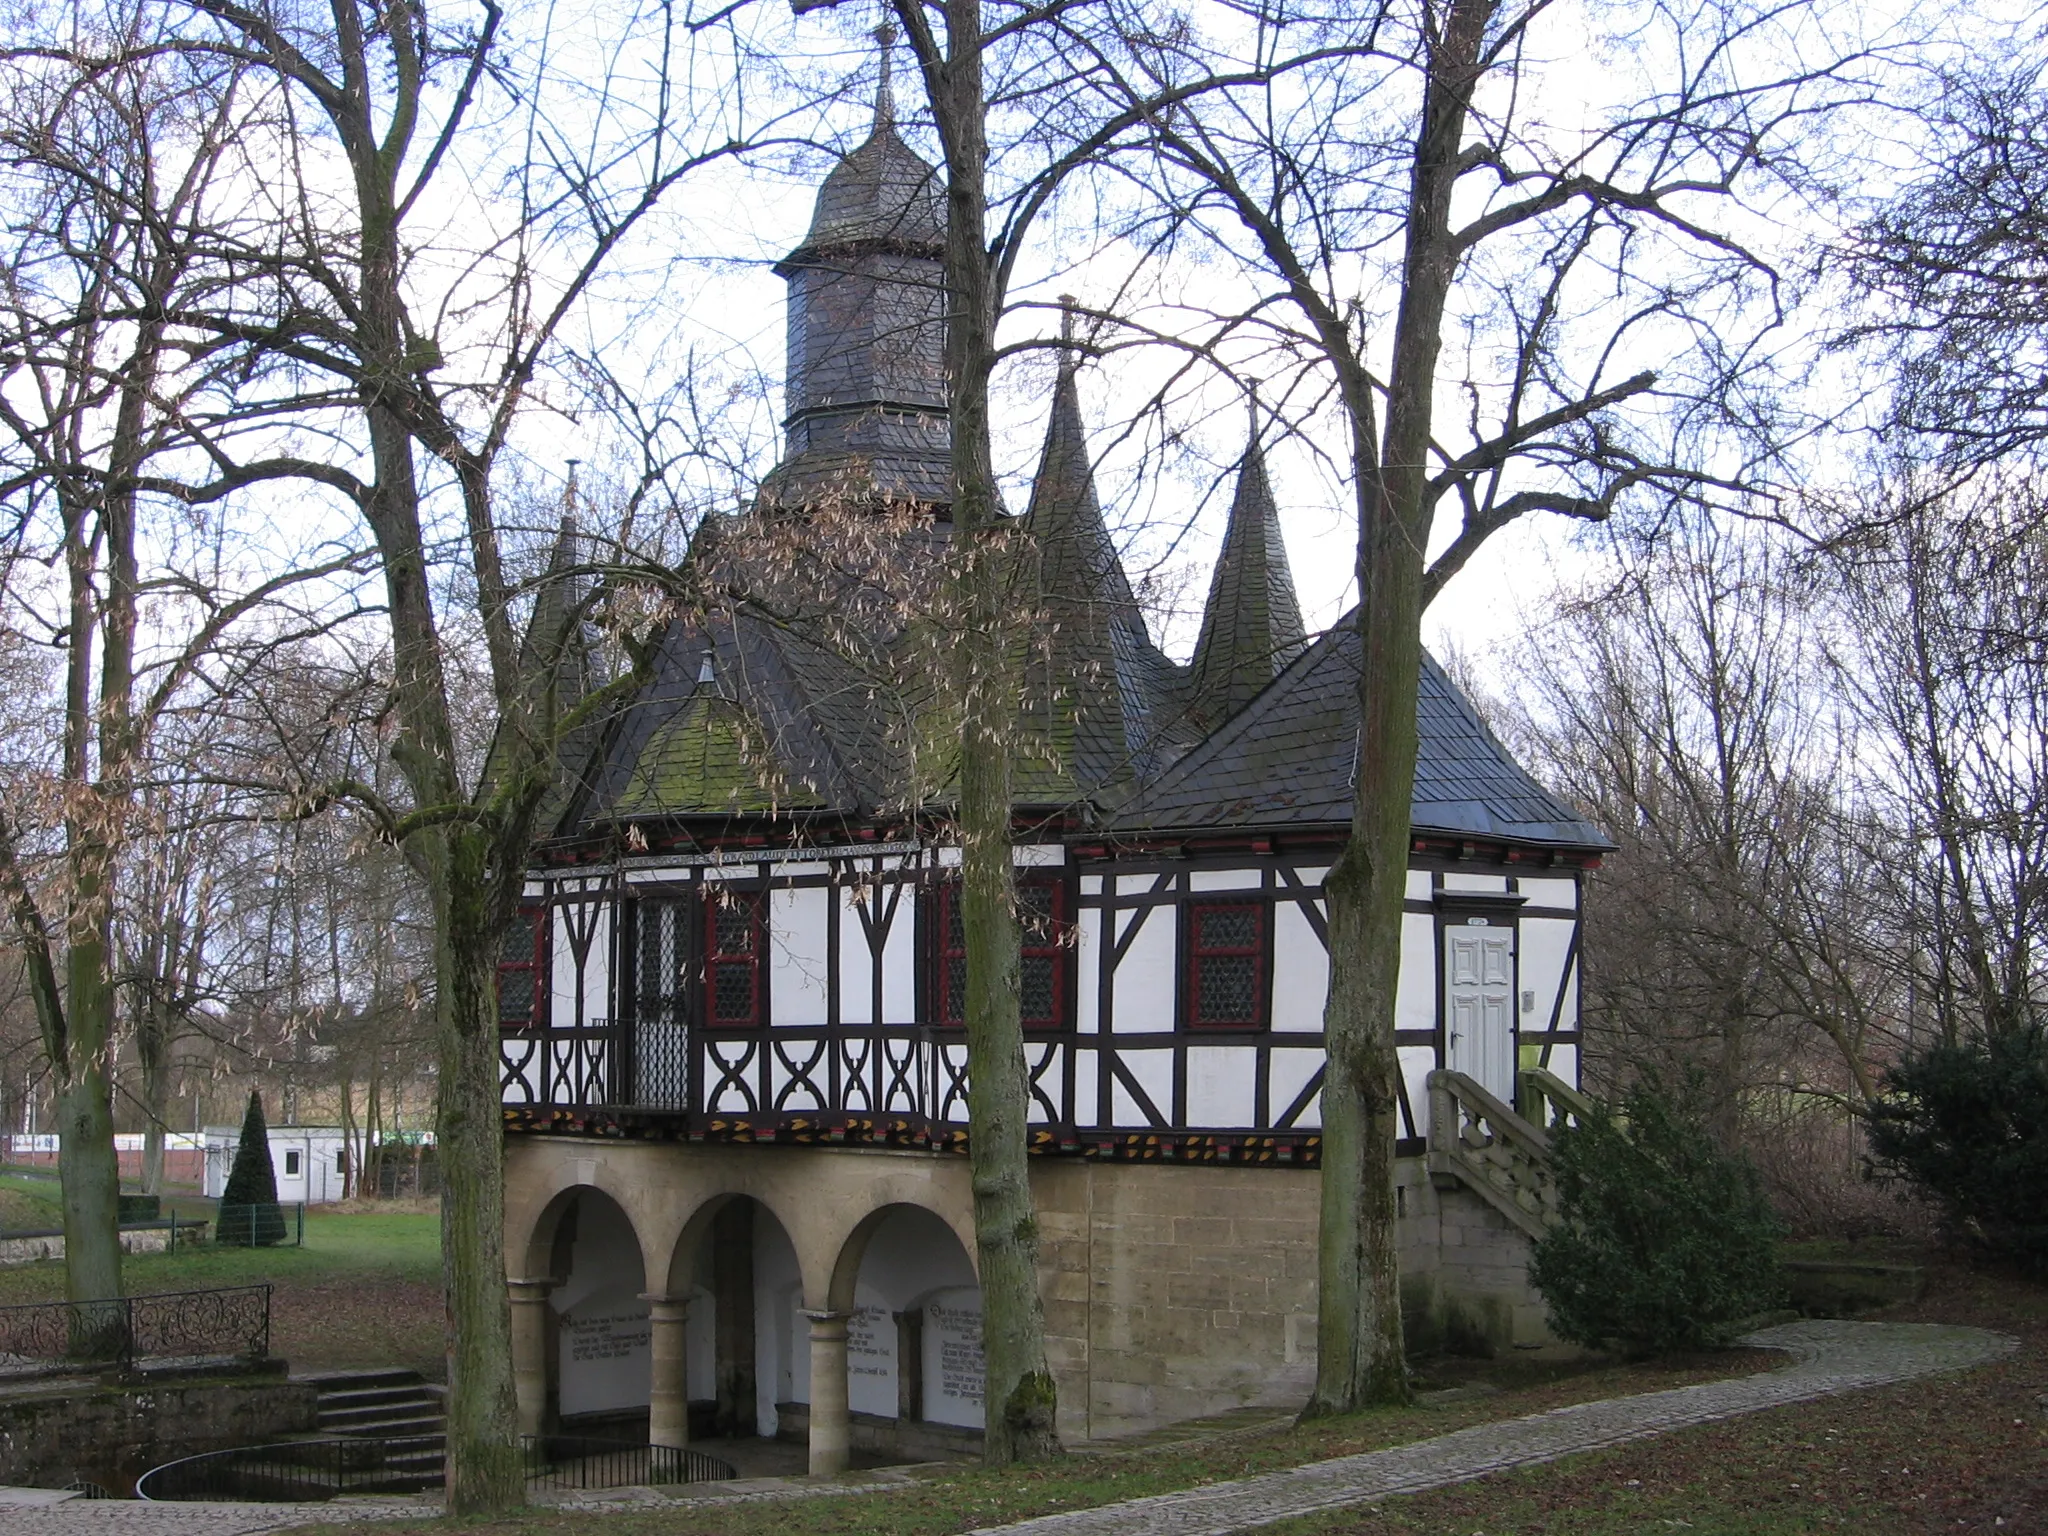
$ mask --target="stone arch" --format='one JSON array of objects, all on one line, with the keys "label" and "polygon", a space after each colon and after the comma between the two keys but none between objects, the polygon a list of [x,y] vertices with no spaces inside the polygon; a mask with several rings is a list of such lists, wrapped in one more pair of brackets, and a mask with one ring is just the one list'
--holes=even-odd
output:
[{"label": "stone arch", "polygon": [[896,1420],[899,1444],[913,1425],[940,1425],[969,1432],[981,1429],[980,1289],[971,1249],[952,1222],[922,1202],[894,1201],[867,1212],[848,1233],[836,1261],[829,1293],[829,1314],[846,1319],[847,1404],[849,1413]]},{"label": "stone arch", "polygon": [[[651,1225],[638,1209],[637,1193],[632,1185],[618,1179],[607,1164],[593,1159],[580,1159],[561,1166],[545,1190],[539,1207],[525,1226],[525,1240],[516,1246],[508,1241],[506,1251],[513,1278],[561,1279],[550,1267],[554,1257],[555,1240],[563,1218],[580,1197],[590,1192],[603,1196],[624,1215],[640,1240],[642,1269],[649,1275],[659,1272],[641,1235]],[[515,1211],[508,1206],[505,1223],[508,1233],[517,1229]]]},{"label": "stone arch", "polygon": [[567,1182],[547,1199],[529,1226],[525,1247],[526,1276],[513,1278],[515,1371],[523,1430],[532,1434],[552,1427],[565,1418],[632,1417],[647,1409],[651,1336],[645,1288],[646,1264],[640,1226],[624,1202],[594,1182]]},{"label": "stone arch", "polygon": [[805,1307],[811,1289],[807,1281],[802,1231],[791,1226],[777,1201],[752,1188],[727,1188],[701,1198],[681,1223],[660,1270],[666,1303],[679,1309],[680,1343],[664,1380],[686,1405],[675,1413],[693,1417],[698,1431],[720,1438],[778,1434],[780,1404],[808,1400],[809,1359]]},{"label": "stone arch", "polygon": [[926,1199],[915,1198],[912,1192],[892,1190],[884,1186],[873,1190],[865,1208],[855,1215],[832,1248],[832,1264],[821,1301],[826,1310],[845,1311],[851,1308],[861,1266],[875,1233],[896,1213],[914,1209],[947,1229],[958,1243],[971,1271],[979,1278],[971,1213],[946,1213]]}]

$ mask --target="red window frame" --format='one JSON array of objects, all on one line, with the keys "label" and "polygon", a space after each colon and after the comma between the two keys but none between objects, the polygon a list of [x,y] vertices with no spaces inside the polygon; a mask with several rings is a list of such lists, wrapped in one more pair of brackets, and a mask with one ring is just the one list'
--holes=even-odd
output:
[{"label": "red window frame", "polygon": [[[1026,1030],[1049,1031],[1065,1028],[1068,1011],[1067,935],[1070,930],[1067,884],[1063,879],[1019,879],[1019,891],[1045,892],[1050,898],[1042,929],[1026,918],[1020,932],[1020,977],[1024,962],[1043,961],[1051,967],[1051,1014],[1020,1018]],[[964,991],[958,996],[950,983],[955,961],[959,961],[964,975],[964,930],[959,943],[954,943],[955,916],[961,896],[961,882],[956,878],[935,885],[932,985],[933,1015],[942,1028],[964,1028]]]},{"label": "red window frame", "polygon": [[[758,1027],[764,1022],[764,967],[766,944],[764,905],[759,892],[724,890],[706,893],[703,901],[702,942],[705,1028],[714,1029],[742,1029]],[[745,975],[749,1005],[744,1016],[719,1012],[721,978],[736,971]],[[744,916],[745,949],[720,948],[719,919],[736,913]]]},{"label": "red window frame", "polygon": [[[1193,902],[1189,904],[1185,970],[1186,991],[1182,1011],[1185,1024],[1189,1029],[1243,1031],[1263,1028],[1266,1022],[1267,976],[1266,940],[1269,922],[1267,903],[1254,900],[1234,899]],[[1205,960],[1250,958],[1253,969],[1250,1015],[1226,1020],[1202,1017],[1202,976]],[[1249,913],[1254,923],[1251,939],[1238,943],[1209,942],[1203,927],[1208,914],[1225,911]]]},{"label": "red window frame", "polygon": [[[503,1029],[529,1028],[545,1022],[547,999],[544,983],[548,925],[546,907],[523,905],[517,909],[502,938],[496,977],[498,1024]],[[508,1014],[505,1005],[504,980],[509,975],[523,975],[528,979],[530,1002],[525,1014]]]}]

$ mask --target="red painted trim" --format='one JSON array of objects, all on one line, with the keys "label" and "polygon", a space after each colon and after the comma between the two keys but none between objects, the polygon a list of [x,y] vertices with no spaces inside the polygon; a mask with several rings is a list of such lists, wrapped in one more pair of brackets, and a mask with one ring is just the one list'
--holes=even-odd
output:
[{"label": "red painted trim", "polygon": [[[1191,1030],[1256,1030],[1265,1027],[1266,947],[1269,907],[1263,900],[1228,899],[1187,902],[1188,934],[1186,949],[1185,1027]],[[1249,958],[1253,961],[1252,1010],[1250,1016],[1230,1019],[1206,1019],[1199,1017],[1202,971],[1204,959],[1238,959]],[[1253,922],[1253,934],[1247,942],[1236,944],[1204,943],[1204,915],[1225,910],[1248,912]]]},{"label": "red painted trim", "polygon": [[[1021,935],[1020,962],[1026,959],[1047,959],[1052,969],[1052,1014],[1043,1017],[1025,1016],[1020,1021],[1026,1030],[1057,1031],[1069,1028],[1068,946],[1065,936],[1071,929],[1068,884],[1064,878],[1024,878],[1018,884],[1051,893],[1050,933],[1034,944],[1028,929]],[[949,994],[950,961],[965,959],[964,947],[950,946],[953,913],[960,896],[960,882],[957,877],[937,881],[932,888],[934,898],[931,995],[934,1022],[943,1028],[964,1028],[964,997],[955,1000]]]},{"label": "red painted trim", "polygon": [[[531,957],[524,960],[508,959],[502,950],[496,970],[498,995],[502,1001],[504,978],[509,974],[526,974],[530,979],[532,1005],[525,1017],[507,1017],[499,1005],[499,1024],[501,1029],[516,1030],[545,1026],[547,1018],[548,990],[546,986],[549,913],[545,906],[522,903],[516,910],[513,922],[530,924]],[[515,938],[516,929],[508,928],[505,938],[509,942]]]},{"label": "red painted trim", "polygon": [[[765,926],[762,897],[758,891],[707,892],[702,901],[702,951],[704,959],[704,1017],[709,1028],[744,1028],[760,1026],[762,1021],[762,973],[765,962]],[[749,989],[749,1008],[745,1017],[717,1013],[718,984],[721,973],[735,970],[744,971]],[[720,951],[718,944],[717,925],[720,914],[737,909],[745,912],[748,947],[744,952]]]}]

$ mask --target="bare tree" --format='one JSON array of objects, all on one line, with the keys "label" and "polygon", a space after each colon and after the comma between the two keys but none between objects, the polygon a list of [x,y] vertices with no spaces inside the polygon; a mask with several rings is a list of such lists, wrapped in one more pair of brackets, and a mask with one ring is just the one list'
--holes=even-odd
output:
[{"label": "bare tree", "polygon": [[1675,527],[1647,551],[1617,543],[1612,565],[1558,596],[1553,616],[1516,655],[1517,738],[1554,784],[1587,810],[1619,845],[1587,897],[1587,1070],[1616,1090],[1645,1068],[1676,1084],[1695,1074],[1723,1140],[1739,1145],[1747,1108],[1777,1090],[1832,1097],[1857,1110],[1876,1093],[1874,1060],[1893,1038],[1890,916],[1856,899],[1876,875],[1864,820],[1843,790],[1856,754],[1828,674],[1814,567],[1758,531],[1732,532]]},{"label": "bare tree", "polygon": [[1919,162],[1902,190],[1845,240],[1838,261],[1857,303],[1838,344],[1876,353],[1890,376],[1893,424],[1926,441],[1948,464],[1965,468],[2033,457],[2048,437],[2048,172],[2048,91],[2037,49],[2004,59],[1991,50],[1939,79],[1936,95],[1916,117]]},{"label": "bare tree", "polygon": [[1897,476],[1856,519],[1868,532],[1834,550],[1831,573],[1837,605],[1831,674],[1864,749],[1856,793],[1874,828],[1872,865],[1884,878],[1864,899],[1880,898],[1893,916],[1896,992],[1914,1034],[1930,1028],[1950,1040],[2014,1030],[2040,1018],[2048,998],[2048,653],[2039,595],[2048,573],[2048,524],[2038,489],[2024,472],[1984,475],[1977,484],[1930,493],[1921,476]]},{"label": "bare tree", "polygon": [[177,509],[211,498],[176,479],[170,464],[190,443],[188,412],[232,363],[217,348],[185,346],[165,316],[219,286],[221,271],[205,232],[237,142],[268,110],[261,93],[245,89],[238,62],[152,50],[158,35],[147,11],[119,5],[78,20],[76,33],[113,58],[105,67],[77,71],[64,53],[23,36],[0,60],[0,137],[12,169],[0,336],[0,491],[13,511],[0,571],[10,627],[58,650],[64,662],[59,749],[0,811],[0,883],[25,960],[53,1085],[60,1136],[68,1292],[79,1300],[120,1295],[117,1186],[110,1099],[117,1021],[113,942],[117,875],[148,851],[133,839],[135,810],[155,731],[184,698],[202,659],[232,645],[242,626],[286,589],[345,571],[347,556],[230,585],[209,579],[204,545]]},{"label": "bare tree", "polygon": [[[286,815],[349,802],[405,853],[432,911],[444,1269],[450,1316],[449,1499],[454,1512],[501,1509],[524,1496],[514,1425],[503,1245],[495,959],[523,883],[536,810],[555,775],[557,744],[632,684],[579,694],[557,664],[584,624],[588,599],[540,607],[547,622],[519,633],[537,585],[516,579],[517,556],[553,531],[507,488],[501,462],[527,414],[542,407],[561,334],[638,229],[686,177],[775,133],[747,123],[752,98],[716,85],[732,78],[731,11],[700,29],[679,29],[667,8],[601,18],[609,44],[581,36],[525,52],[506,49],[503,11],[491,0],[472,9],[165,0],[147,7],[148,35],[44,48],[53,68],[91,79],[130,58],[170,57],[233,73],[278,110],[235,140],[238,203],[193,223],[222,282],[152,309],[185,349],[240,364],[184,422],[207,478],[186,496],[209,503],[263,483],[289,482],[374,552],[389,654],[377,713],[390,723],[395,794],[361,776],[297,776],[288,757],[241,787],[276,792]],[[588,81],[584,47],[635,54],[648,72]],[[464,693],[465,642],[473,631],[484,684],[480,710]],[[272,425],[259,441],[220,429],[254,414]],[[313,562],[296,549],[277,558],[297,576]],[[491,125],[504,117],[522,128],[503,137]]]},{"label": "bare tree", "polygon": [[[1750,476],[1756,448],[1735,447],[1769,419],[1756,340],[1775,318],[1769,261],[1746,246],[1752,210],[1804,169],[1796,152],[1813,116],[1857,94],[1841,60],[1800,61],[1797,10],[1726,5],[1612,19],[1634,30],[1627,44],[1584,13],[1488,0],[1445,0],[1416,10],[1376,5],[1350,10],[1253,7],[1213,34],[1128,15],[1116,42],[1134,62],[1113,74],[1155,96],[1205,80],[1222,81],[1150,112],[1167,221],[1234,261],[1260,288],[1230,332],[1241,366],[1298,369],[1304,399],[1326,398],[1359,531],[1360,733],[1352,838],[1329,878],[1332,975],[1327,1024],[1317,1383],[1310,1414],[1406,1397],[1393,1221],[1396,1070],[1393,1027],[1424,608],[1493,534],[1532,512],[1599,521],[1627,503],[1712,503]],[[1536,105],[1558,89],[1586,99],[1582,124],[1563,132]],[[1566,87],[1541,60],[1572,59],[1578,80]],[[1582,66],[1600,58],[1597,86]]]}]

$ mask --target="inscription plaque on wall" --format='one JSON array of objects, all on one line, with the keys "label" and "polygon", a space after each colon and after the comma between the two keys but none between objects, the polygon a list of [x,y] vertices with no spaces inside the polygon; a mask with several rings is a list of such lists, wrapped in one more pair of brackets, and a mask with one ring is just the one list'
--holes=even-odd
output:
[{"label": "inscription plaque on wall", "polygon": [[848,1319],[847,1363],[850,1407],[854,1411],[894,1418],[897,1412],[896,1353],[896,1326],[894,1316],[884,1307],[864,1305],[856,1307]]},{"label": "inscription plaque on wall", "polygon": [[636,1309],[615,1300],[578,1309],[561,1320],[560,1412],[569,1415],[645,1405],[647,1401],[651,1371],[651,1325],[644,1304]]},{"label": "inscription plaque on wall", "polygon": [[925,1358],[925,1416],[930,1421],[975,1428],[983,1427],[984,1366],[979,1298],[973,1291],[944,1292],[926,1305],[924,1328]]}]

